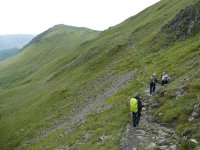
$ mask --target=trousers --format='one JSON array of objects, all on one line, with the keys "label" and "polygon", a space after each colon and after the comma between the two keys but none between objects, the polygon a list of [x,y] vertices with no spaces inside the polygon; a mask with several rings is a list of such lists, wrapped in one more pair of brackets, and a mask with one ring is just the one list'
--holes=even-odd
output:
[{"label": "trousers", "polygon": [[154,91],[155,93],[156,86],[155,88],[155,83],[150,83],[150,93],[151,95]]},{"label": "trousers", "polygon": [[139,124],[140,119],[141,115],[141,112],[132,112],[132,121],[133,127],[134,127]]}]

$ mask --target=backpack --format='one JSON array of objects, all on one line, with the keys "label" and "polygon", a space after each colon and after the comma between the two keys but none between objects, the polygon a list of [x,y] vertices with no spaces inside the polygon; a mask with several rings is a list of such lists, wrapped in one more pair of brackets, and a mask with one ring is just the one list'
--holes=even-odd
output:
[{"label": "backpack", "polygon": [[131,98],[130,103],[130,107],[131,111],[136,113],[137,111],[138,113],[138,100],[135,98]]},{"label": "backpack", "polygon": [[165,76],[164,79],[164,81],[168,81],[169,80],[167,76]]},{"label": "backpack", "polygon": [[169,78],[170,79],[168,75],[165,75],[164,80],[164,81],[169,82]]},{"label": "backpack", "polygon": [[155,77],[152,76],[150,80],[150,83],[155,83],[156,81]]}]

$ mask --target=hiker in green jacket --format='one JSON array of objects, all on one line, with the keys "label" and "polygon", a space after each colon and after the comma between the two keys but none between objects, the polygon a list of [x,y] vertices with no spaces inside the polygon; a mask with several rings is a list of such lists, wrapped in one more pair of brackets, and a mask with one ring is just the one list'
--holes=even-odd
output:
[{"label": "hiker in green jacket", "polygon": [[138,125],[140,120],[142,108],[145,106],[141,103],[140,99],[141,100],[142,98],[138,93],[135,97],[131,98],[130,103],[130,107],[132,115],[132,119],[133,127],[137,127],[135,126]]}]

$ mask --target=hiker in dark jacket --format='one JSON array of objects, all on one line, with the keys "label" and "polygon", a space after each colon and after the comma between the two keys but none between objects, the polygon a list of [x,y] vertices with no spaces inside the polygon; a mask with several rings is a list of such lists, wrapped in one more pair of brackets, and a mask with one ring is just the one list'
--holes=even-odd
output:
[{"label": "hiker in dark jacket", "polygon": [[137,127],[135,126],[138,125],[140,120],[142,108],[145,106],[141,103],[140,99],[141,101],[142,97],[141,96],[137,94],[135,97],[131,98],[130,103],[130,107],[132,115],[132,119],[133,127]]},{"label": "hiker in dark jacket", "polygon": [[151,76],[150,81],[150,95],[151,95],[155,92],[156,86],[156,82],[157,84],[158,80],[155,73]]}]

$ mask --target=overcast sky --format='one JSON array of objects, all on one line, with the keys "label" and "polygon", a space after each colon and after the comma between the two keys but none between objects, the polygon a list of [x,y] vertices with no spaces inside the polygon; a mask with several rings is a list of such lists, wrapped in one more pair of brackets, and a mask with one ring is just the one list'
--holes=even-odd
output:
[{"label": "overcast sky", "polygon": [[40,33],[57,24],[63,24],[75,26],[80,27],[86,27],[91,29],[100,30],[104,30],[119,23],[143,10],[147,7],[159,1],[160,0],[0,0],[0,34],[36,34]]}]

